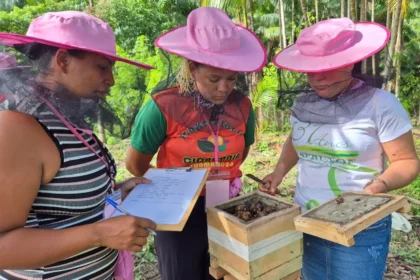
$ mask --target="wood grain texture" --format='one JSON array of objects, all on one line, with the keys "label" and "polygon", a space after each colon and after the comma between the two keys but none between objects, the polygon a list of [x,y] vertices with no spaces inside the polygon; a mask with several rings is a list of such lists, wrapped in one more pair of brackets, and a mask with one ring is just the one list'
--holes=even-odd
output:
[{"label": "wood grain texture", "polygon": [[[373,224],[384,218],[392,213],[401,209],[406,210],[408,204],[407,197],[400,195],[382,194],[378,194],[378,196],[388,196],[393,198],[390,201],[348,223],[343,225],[333,222],[324,221],[313,218],[307,217],[307,214],[316,209],[316,208],[294,218],[294,222],[296,230],[322,238],[348,247],[355,245],[353,236],[362,231]],[[336,198],[335,198],[321,205],[321,206],[330,203],[335,203]],[[356,194],[364,194],[360,192],[349,192]]]}]

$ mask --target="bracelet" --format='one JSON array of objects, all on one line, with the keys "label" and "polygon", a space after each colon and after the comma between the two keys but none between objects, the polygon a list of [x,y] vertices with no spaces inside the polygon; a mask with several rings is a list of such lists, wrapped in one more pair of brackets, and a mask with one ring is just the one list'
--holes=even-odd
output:
[{"label": "bracelet", "polygon": [[385,192],[389,192],[390,191],[389,188],[388,184],[382,179],[378,178],[376,179],[374,179],[368,182],[365,186],[365,188],[369,185],[375,182],[380,182],[384,184],[385,188]]}]

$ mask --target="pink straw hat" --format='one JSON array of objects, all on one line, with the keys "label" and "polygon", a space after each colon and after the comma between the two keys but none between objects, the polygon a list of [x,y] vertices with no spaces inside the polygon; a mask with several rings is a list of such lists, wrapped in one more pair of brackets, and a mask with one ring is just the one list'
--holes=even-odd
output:
[{"label": "pink straw hat", "polygon": [[18,66],[16,57],[13,55],[8,53],[0,52],[0,71],[7,70],[12,70],[17,69],[28,68],[31,66]]},{"label": "pink straw hat", "polygon": [[155,40],[155,46],[169,52],[199,63],[218,68],[241,72],[256,72],[262,69],[267,61],[267,56],[265,48],[259,38],[249,30],[233,23],[226,13],[216,8],[210,7],[201,7],[192,11],[187,18],[187,25],[173,29],[163,34]]},{"label": "pink straw hat", "polygon": [[324,20],[302,30],[295,44],[291,45],[280,52],[274,57],[273,62],[277,67],[297,72],[320,72],[333,70],[350,65],[365,59],[380,51],[389,41],[390,33],[387,28],[379,24],[371,22],[366,22],[354,23],[348,18],[338,18],[334,19]]},{"label": "pink straw hat", "polygon": [[32,21],[25,35],[10,33],[0,33],[0,43],[11,46],[17,44],[39,43],[65,49],[76,49],[95,53],[111,59],[127,63],[147,69],[152,69],[153,67],[145,64],[125,59],[116,55],[116,45],[115,36],[110,25],[104,22],[99,19],[85,13],[76,11],[63,11],[61,12],[52,12],[41,15]]}]

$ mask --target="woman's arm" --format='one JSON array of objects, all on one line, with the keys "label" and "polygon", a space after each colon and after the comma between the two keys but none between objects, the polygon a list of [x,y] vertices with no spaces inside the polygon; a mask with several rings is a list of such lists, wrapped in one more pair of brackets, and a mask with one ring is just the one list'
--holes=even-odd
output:
[{"label": "woman's arm", "polygon": [[396,139],[382,144],[382,146],[389,160],[390,164],[383,174],[378,177],[378,179],[384,180],[385,184],[381,181],[376,181],[366,187],[365,192],[374,194],[386,192],[398,189],[406,186],[416,179],[420,171],[420,164],[418,156],[416,152],[412,134],[413,132],[409,131]]},{"label": "woman's arm", "polygon": [[147,241],[148,232],[145,227],[155,228],[154,223],[149,220],[126,216],[109,219],[102,222],[66,229],[54,230],[31,228],[24,228],[30,210],[39,190],[40,185],[50,182],[57,172],[60,166],[60,158],[59,153],[55,145],[39,124],[31,117],[16,112],[0,112],[0,228],[0,269],[32,269],[44,266],[60,261],[94,247],[103,246],[118,249],[125,249],[138,252]]},{"label": "woman's arm", "polygon": [[293,146],[291,135],[289,135],[285,142],[283,146],[282,152],[275,169],[272,173],[266,176],[262,181],[267,182],[271,185],[267,190],[262,184],[259,184],[259,191],[267,192],[274,195],[276,193],[277,187],[282,181],[289,171],[297,164],[298,160],[298,156],[296,151]]},{"label": "woman's arm", "polygon": [[242,161],[242,162],[243,164],[246,159],[248,155],[250,150],[250,146],[247,147],[246,146],[243,152]]},{"label": "woman's arm", "polygon": [[147,154],[139,152],[131,146],[130,145],[125,162],[126,169],[132,174],[135,176],[139,177],[143,176],[148,169],[152,167],[150,163],[153,158],[154,154]]}]

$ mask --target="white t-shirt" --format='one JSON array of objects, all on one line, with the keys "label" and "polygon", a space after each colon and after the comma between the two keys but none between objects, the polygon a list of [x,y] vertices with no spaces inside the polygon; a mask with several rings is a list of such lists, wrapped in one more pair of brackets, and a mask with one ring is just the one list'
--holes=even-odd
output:
[{"label": "white t-shirt", "polygon": [[[353,112],[349,112],[351,120],[343,124],[325,124],[299,121],[296,117],[291,116],[290,120],[292,128],[292,139],[299,158],[298,163],[298,174],[296,184],[295,203],[301,206],[303,212],[325,202],[346,191],[362,191],[365,185],[384,171],[386,167],[386,156],[380,143],[392,141],[412,129],[408,114],[394,95],[381,89],[375,89],[371,97],[363,106],[359,103],[353,106],[360,106]],[[352,108],[351,100],[347,107]]]}]

